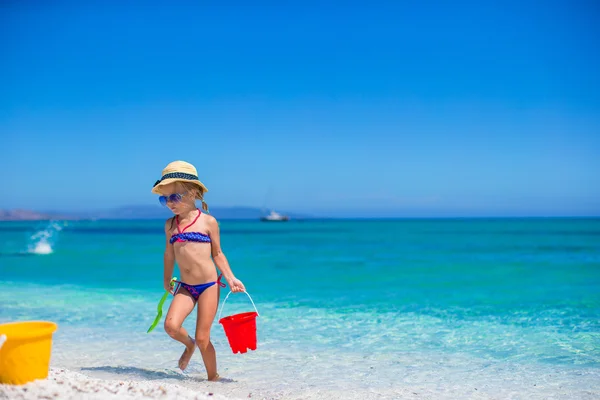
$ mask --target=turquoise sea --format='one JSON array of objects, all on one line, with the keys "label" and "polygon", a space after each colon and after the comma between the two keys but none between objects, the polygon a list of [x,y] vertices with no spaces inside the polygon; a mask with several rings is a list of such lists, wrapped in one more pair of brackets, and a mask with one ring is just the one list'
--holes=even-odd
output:
[{"label": "turquoise sea", "polygon": [[[213,336],[221,375],[228,379],[213,391],[241,397],[310,399],[481,398],[600,398],[600,219],[436,219],[291,221],[287,223],[263,223],[256,221],[221,221],[222,245],[236,276],[243,281],[258,309],[258,351],[232,355],[220,324],[214,321]],[[35,319],[56,321],[59,326],[54,338],[52,364],[101,378],[160,380],[201,389],[206,383],[200,355],[197,351],[186,375],[177,371],[177,361],[183,348],[167,336],[161,325],[150,334],[145,333],[156,314],[156,306],[162,294],[162,255],[164,244],[163,221],[55,221],[47,222],[0,222],[0,322]],[[244,294],[231,295],[223,312],[227,315],[253,309]],[[193,331],[195,317],[193,313],[184,326]]]}]

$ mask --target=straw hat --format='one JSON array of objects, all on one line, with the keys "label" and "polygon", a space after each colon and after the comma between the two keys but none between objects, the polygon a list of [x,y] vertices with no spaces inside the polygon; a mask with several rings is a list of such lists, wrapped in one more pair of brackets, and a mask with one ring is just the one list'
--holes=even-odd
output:
[{"label": "straw hat", "polygon": [[198,175],[195,167],[191,164],[184,161],[175,161],[168,164],[163,170],[161,179],[156,181],[152,189],[152,193],[160,194],[159,188],[164,185],[179,181],[184,182],[189,182],[197,185],[201,190],[202,194],[208,191],[202,182],[199,181]]}]

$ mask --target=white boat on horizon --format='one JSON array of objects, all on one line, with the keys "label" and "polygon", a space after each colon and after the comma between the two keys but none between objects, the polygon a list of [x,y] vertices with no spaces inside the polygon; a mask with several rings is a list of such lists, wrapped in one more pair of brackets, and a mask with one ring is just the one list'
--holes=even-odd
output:
[{"label": "white boat on horizon", "polygon": [[280,214],[273,210],[272,209],[269,215],[261,217],[260,220],[263,221],[270,222],[287,221],[289,220],[289,216]]}]

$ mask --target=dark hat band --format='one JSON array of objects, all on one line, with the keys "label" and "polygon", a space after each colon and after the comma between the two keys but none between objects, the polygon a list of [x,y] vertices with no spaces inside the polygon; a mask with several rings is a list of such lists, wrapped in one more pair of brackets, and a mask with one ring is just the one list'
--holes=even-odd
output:
[{"label": "dark hat band", "polygon": [[198,176],[191,174],[178,172],[174,172],[172,173],[168,173],[162,176],[160,180],[157,180],[153,186],[154,187],[164,180],[169,179],[174,179],[172,178],[179,179],[192,180],[199,181],[199,180]]}]

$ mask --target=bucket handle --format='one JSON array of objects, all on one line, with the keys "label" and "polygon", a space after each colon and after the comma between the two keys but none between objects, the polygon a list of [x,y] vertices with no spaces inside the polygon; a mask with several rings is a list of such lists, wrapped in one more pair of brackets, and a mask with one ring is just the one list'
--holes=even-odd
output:
[{"label": "bucket handle", "polygon": [[[224,300],[220,310],[218,320],[222,319],[221,318],[221,315],[226,301],[230,294],[234,292],[230,291],[229,292]],[[246,294],[247,294],[257,314],[258,317],[259,315],[258,311],[252,299],[247,291],[242,292]]]}]

